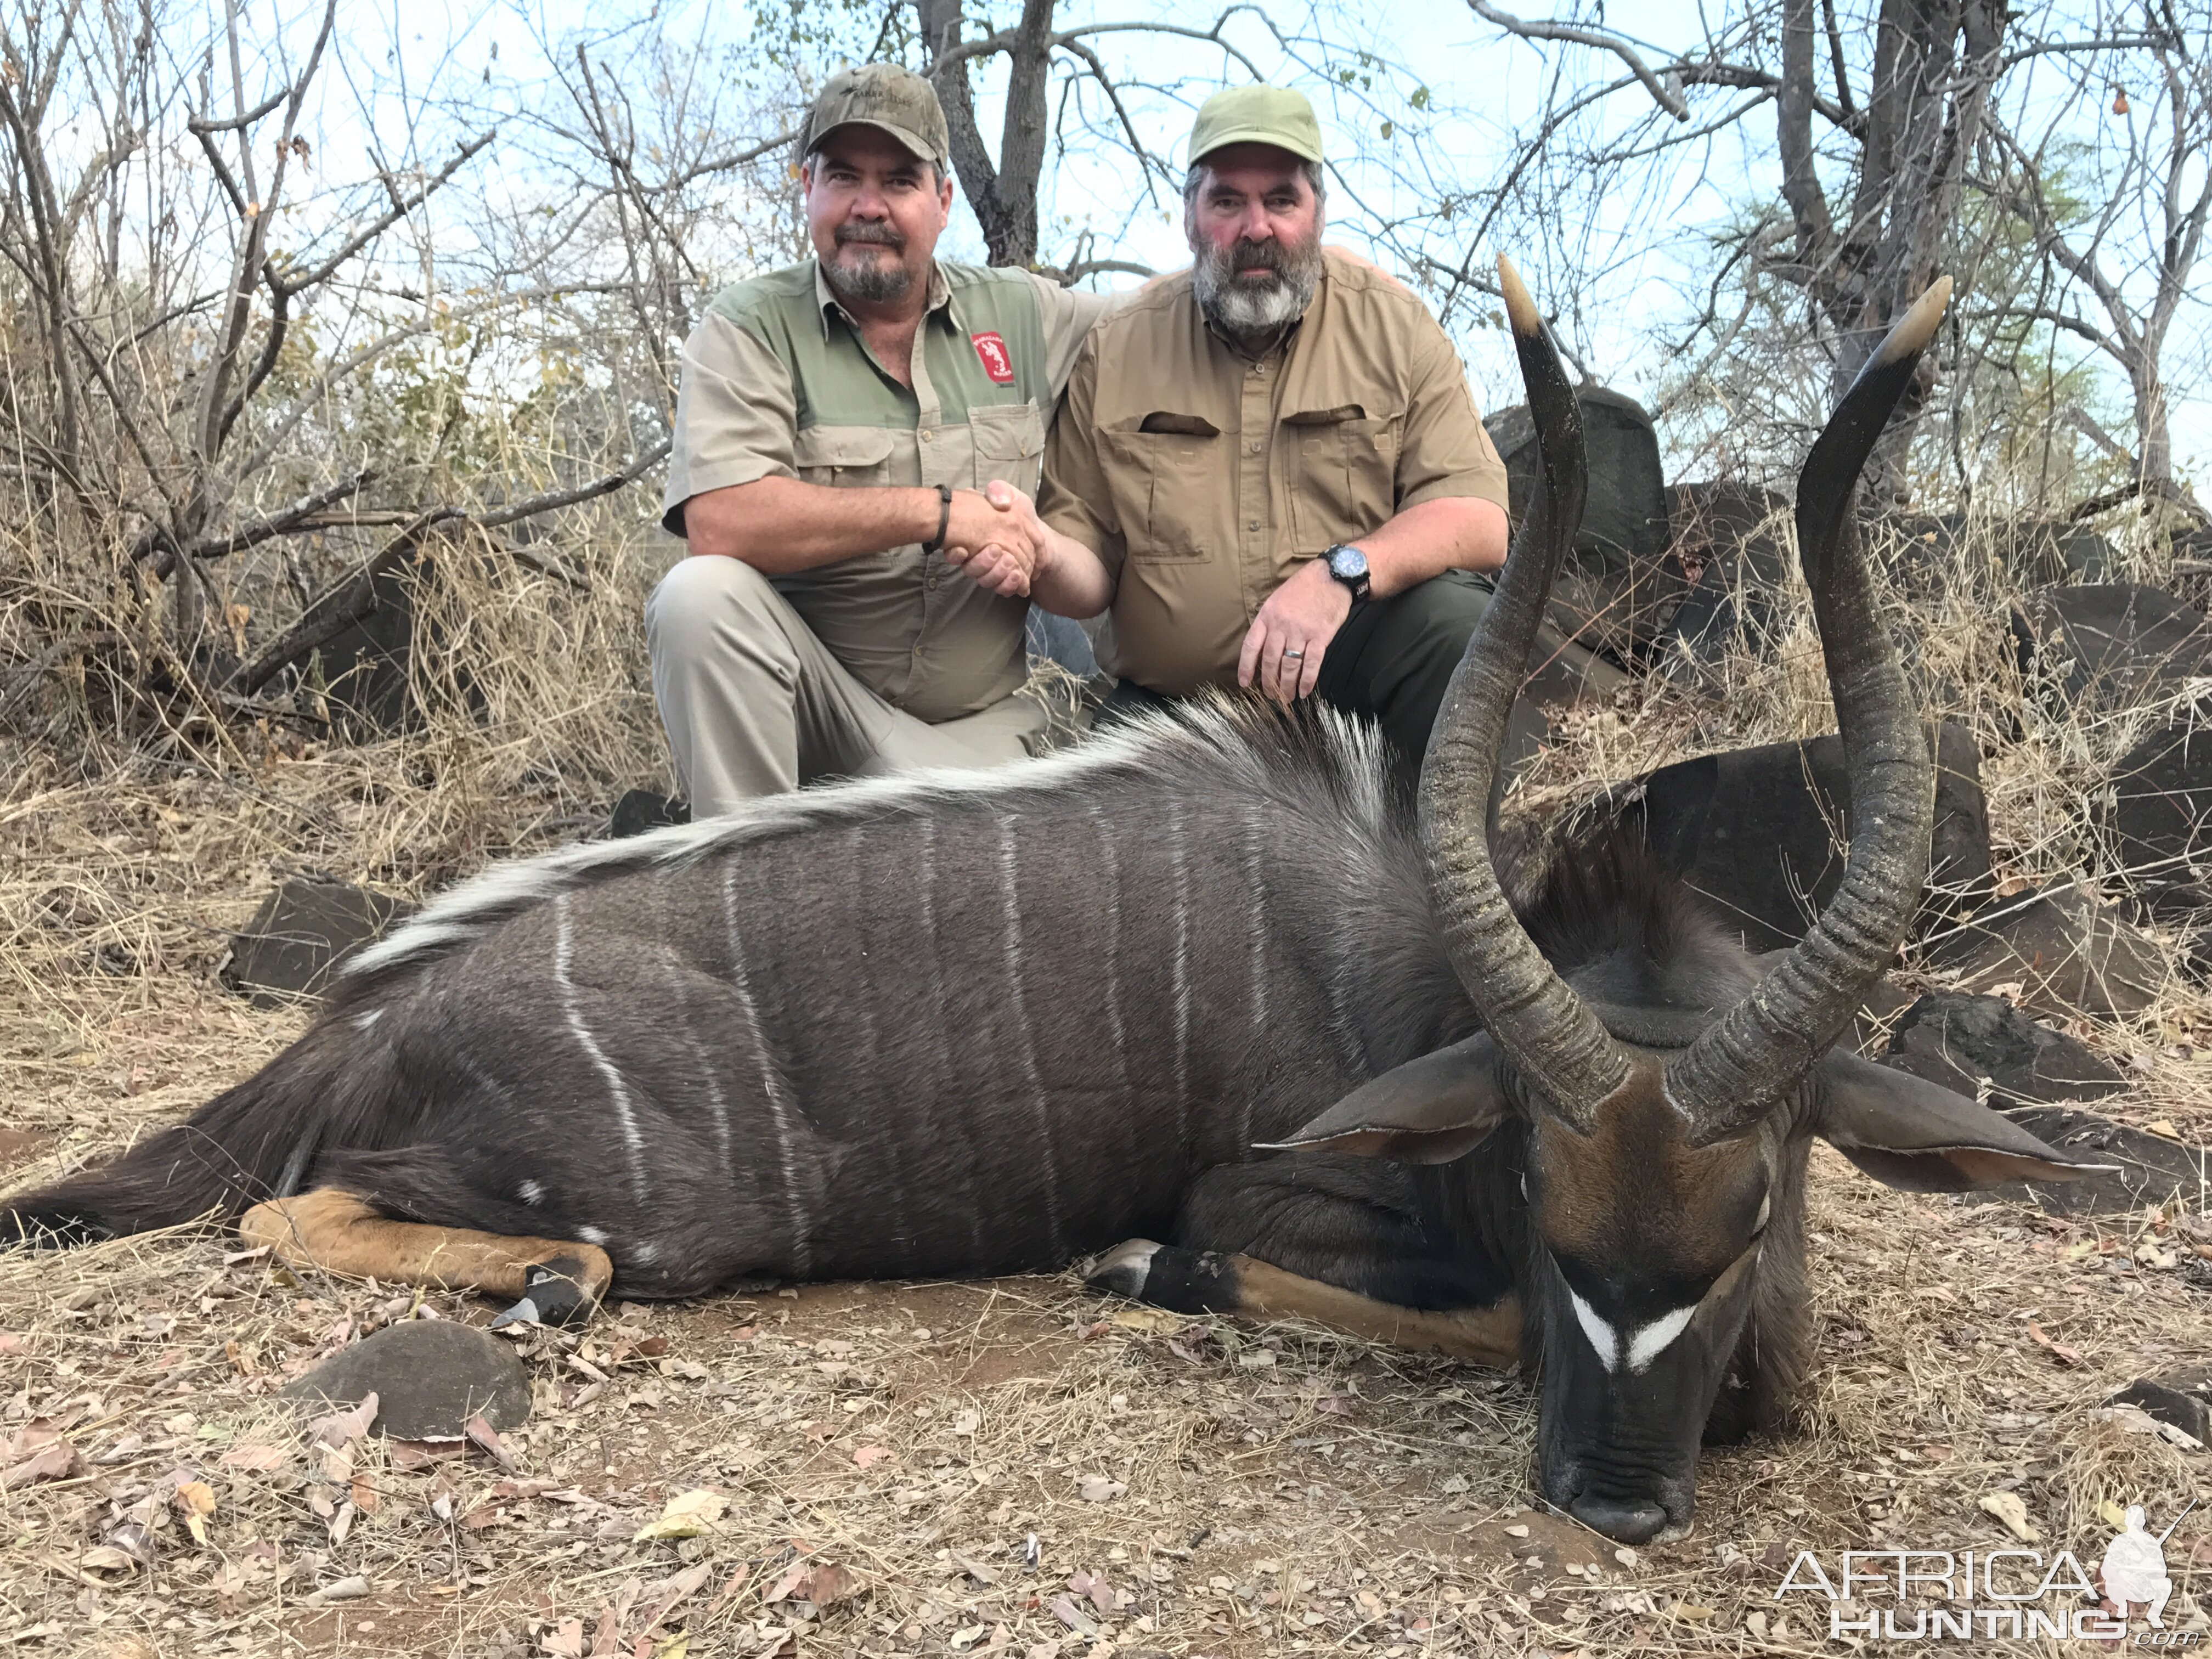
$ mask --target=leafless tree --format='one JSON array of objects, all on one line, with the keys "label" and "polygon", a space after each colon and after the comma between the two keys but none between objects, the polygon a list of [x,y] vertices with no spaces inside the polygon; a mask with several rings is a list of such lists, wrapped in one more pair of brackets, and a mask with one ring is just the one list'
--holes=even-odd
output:
[{"label": "leafless tree", "polygon": [[[1171,179],[1168,162],[1142,137],[1118,83],[1094,43],[1103,36],[1133,33],[1203,43],[1227,68],[1261,80],[1261,69],[1227,37],[1232,18],[1257,8],[1232,5],[1206,28],[1162,22],[1105,21],[1055,29],[1056,0],[1022,0],[1019,19],[1011,27],[971,37],[963,0],[914,0],[926,64],[946,111],[956,177],[983,231],[990,264],[1036,266],[1039,251],[1039,192],[1054,125],[1052,107],[1055,89],[1064,107],[1087,85],[1104,104],[1104,113],[1155,203],[1159,184]],[[1005,108],[995,158],[982,136],[975,113],[971,70],[1002,54],[1007,60]],[[1100,271],[1150,274],[1148,267],[1117,258],[1079,258],[1051,272],[1069,283]]]},{"label": "leafless tree", "polygon": [[[1770,168],[1767,196],[1720,238],[1720,267],[1742,297],[1732,315],[1716,292],[1699,327],[1715,358],[1735,348],[1776,284],[1801,296],[1811,346],[1825,359],[1829,396],[1848,384],[1887,325],[1949,259],[1976,158],[1996,140],[1999,89],[2022,65],[2050,58],[2100,60],[2149,46],[2152,35],[2056,3],[2023,11],[1989,0],[1874,0],[1856,16],[1837,0],[1766,0],[1731,9],[1694,41],[1660,46],[1604,23],[1602,9],[1546,20],[1525,19],[1486,0],[1468,0],[1475,15],[1552,55],[1555,74],[1540,117],[1527,132],[1477,235],[1521,204],[1538,219],[1562,217],[1559,193],[1648,190],[1656,173],[1679,168],[1723,133],[1741,138]],[[1934,357],[1867,475],[1876,499],[1904,499],[1905,447],[1934,390]],[[1642,113],[1611,120],[1595,137],[1580,136],[1620,99]]]},{"label": "leafless tree", "polygon": [[[743,214],[711,216],[717,185],[762,195],[750,167],[788,142],[788,103],[781,129],[732,134],[731,118],[763,112],[700,93],[714,67],[647,29],[605,35],[572,55],[568,118],[536,88],[498,100],[453,76],[412,91],[349,73],[335,2],[253,25],[236,1],[34,0],[0,25],[0,413],[19,555],[0,575],[0,714],[19,706],[41,677],[97,653],[137,704],[141,728],[272,707],[256,699],[374,607],[389,577],[441,543],[580,578],[513,536],[528,520],[623,489],[665,458],[674,381],[670,356]],[[590,363],[591,398],[568,398],[532,457],[465,454],[474,377],[512,392],[529,354]],[[365,106],[337,114],[368,138],[367,165],[350,169],[320,146],[321,126],[348,88],[399,106],[389,123]],[[240,604],[240,567],[277,553],[284,582]],[[618,76],[605,73],[610,41],[626,53]],[[289,590],[294,615],[268,602]]]},{"label": "leafless tree", "polygon": [[[2167,352],[2175,323],[2187,307],[2203,307],[2193,287],[2212,199],[2212,8],[2159,3],[2142,7],[2135,24],[2140,43],[2122,55],[2069,64],[2066,92],[2044,116],[2039,134],[2030,140],[2004,121],[1991,121],[1982,186],[2023,223],[2058,276],[2056,290],[1989,298],[1987,303],[2085,340],[2112,360],[2130,387],[2136,441],[2134,454],[2122,456],[2132,477],[2129,487],[2156,499],[2188,501],[2173,471]],[[2112,442],[2089,423],[2093,438]]]}]

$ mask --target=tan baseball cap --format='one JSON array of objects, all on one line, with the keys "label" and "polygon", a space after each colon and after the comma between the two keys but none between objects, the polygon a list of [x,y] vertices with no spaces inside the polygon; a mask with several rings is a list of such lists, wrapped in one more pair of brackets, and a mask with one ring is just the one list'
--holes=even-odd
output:
[{"label": "tan baseball cap", "polygon": [[1258,83],[1225,89],[1209,97],[1200,107],[1190,137],[1188,159],[1194,165],[1217,149],[1237,143],[1271,144],[1318,165],[1323,159],[1319,126],[1310,100],[1296,91]]},{"label": "tan baseball cap", "polygon": [[829,81],[813,104],[802,132],[799,150],[802,158],[811,155],[836,127],[849,124],[869,125],[890,135],[916,157],[944,166],[949,158],[949,133],[945,117],[933,86],[924,77],[901,66],[886,63],[869,63],[844,69]]}]

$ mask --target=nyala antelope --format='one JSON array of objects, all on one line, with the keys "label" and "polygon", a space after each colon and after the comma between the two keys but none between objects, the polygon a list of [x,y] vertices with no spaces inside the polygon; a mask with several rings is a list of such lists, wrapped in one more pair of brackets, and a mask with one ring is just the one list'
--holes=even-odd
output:
[{"label": "nyala antelope", "polygon": [[1775,1421],[1808,1364],[1803,1187],[1810,1137],[1821,1135],[1877,1179],[1917,1191],[2070,1176],[2081,1165],[1973,1102],[1831,1048],[1900,942],[1926,877],[1933,769],[1861,559],[1850,505],[1856,474],[1937,324],[1948,283],[1933,289],[1895,328],[1814,446],[1799,484],[1797,528],[1851,775],[1852,836],[1844,885],[1805,940],[1763,977],[1711,914],[1629,844],[1570,852],[1508,893],[1492,860],[1489,805],[1504,726],[1585,487],[1577,406],[1530,298],[1503,261],[1500,272],[1540,439],[1544,485],[1446,700],[1417,792],[1404,790],[1370,729],[1218,701],[1002,771],[867,781],[761,802],[733,816],[499,867],[456,890],[354,962],[309,1031],[261,1072],[124,1157],[0,1209],[11,1234],[83,1238],[173,1224],[219,1211],[287,1262],[516,1297],[549,1320],[601,1296],[688,1297],[738,1278],[934,1278],[1054,1268],[1095,1250],[1094,1285],[1181,1311],[1312,1316],[1358,1333],[1533,1370],[1540,1380],[1539,1486],[1547,1500],[1613,1538],[1640,1542],[1690,1524],[1699,1443]]}]

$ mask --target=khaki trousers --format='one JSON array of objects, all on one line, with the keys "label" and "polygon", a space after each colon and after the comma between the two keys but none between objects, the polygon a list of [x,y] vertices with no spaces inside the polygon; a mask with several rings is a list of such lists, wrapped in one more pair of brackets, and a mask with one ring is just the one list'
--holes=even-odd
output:
[{"label": "khaki trousers", "polygon": [[823,780],[945,767],[976,769],[1024,757],[1040,745],[1048,724],[1042,706],[1016,695],[978,713],[933,725],[897,709],[860,683],[836,659],[762,573],[735,558],[694,555],[673,566],[647,601],[645,619],[657,703],[696,819],[726,812],[743,801]]}]

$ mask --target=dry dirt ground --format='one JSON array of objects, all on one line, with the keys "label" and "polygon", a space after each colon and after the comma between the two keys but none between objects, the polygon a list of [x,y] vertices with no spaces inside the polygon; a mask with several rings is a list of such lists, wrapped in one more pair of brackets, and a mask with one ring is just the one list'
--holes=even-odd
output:
[{"label": "dry dirt ground", "polygon": [[[2203,1189],[2130,1217],[2066,1223],[2025,1208],[1892,1194],[1822,1149],[1815,1157],[1813,1291],[1819,1348],[1794,1431],[1705,1458],[1697,1528],[1685,1540],[1629,1553],[1529,1505],[1534,1401],[1522,1381],[1297,1328],[1186,1321],[1087,1295],[1073,1276],[961,1284],[764,1287],[686,1305],[611,1309],[580,1340],[532,1340],[537,1410],[505,1443],[513,1465],[361,1439],[342,1452],[313,1448],[273,1395],[281,1381],[365,1330],[412,1313],[485,1323],[487,1304],[274,1269],[212,1231],[122,1241],[66,1255],[0,1256],[1,1650],[28,1655],[1088,1655],[1841,1653],[1819,1595],[1775,1592],[1801,1549],[1834,1571],[1842,1549],[2024,1547],[1984,1499],[2095,1571],[2112,1530],[2100,1508],[2141,1502],[2155,1532],[2197,1498],[2165,1549],[2177,1589],[2166,1620],[2202,1632],[2212,1595],[2212,1458],[2098,1407],[2130,1379],[2212,1358],[2212,1243]],[[10,971],[0,983],[0,1178],[10,1188],[105,1155],[252,1070],[302,1027],[300,1012],[257,1012],[215,982],[222,937],[312,834],[240,827],[223,857],[186,838],[225,804],[194,785],[140,793],[31,791],[0,813]],[[2144,1084],[2114,1115],[2202,1143],[2212,1127],[2202,1033],[2091,1033],[2140,1054]],[[1863,1589],[1853,1617],[1900,1604]]]}]

